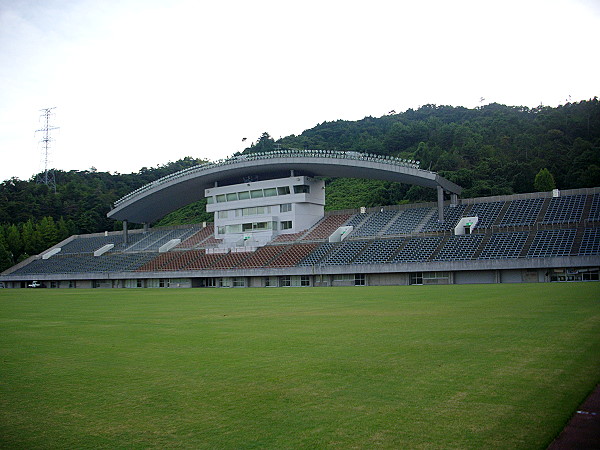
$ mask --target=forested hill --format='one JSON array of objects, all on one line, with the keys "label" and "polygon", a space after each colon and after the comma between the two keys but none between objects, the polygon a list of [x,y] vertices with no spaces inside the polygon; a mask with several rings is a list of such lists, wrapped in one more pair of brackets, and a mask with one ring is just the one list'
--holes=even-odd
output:
[{"label": "forested hill", "polygon": [[[13,178],[0,183],[0,272],[31,255],[38,254],[49,247],[74,234],[81,234],[121,229],[122,224],[107,218],[106,215],[116,200],[128,193],[159,178],[180,170],[200,164],[202,160],[189,157],[154,168],[142,168],[139,172],[130,174],[112,174],[91,169],[84,171],[66,171],[55,170],[56,192],[43,184],[37,184],[35,176],[26,181]],[[182,211],[178,211],[171,216],[170,220],[188,223],[213,219],[205,212],[204,205],[191,205]]]},{"label": "forested hill", "polygon": [[[600,182],[600,102],[595,98],[588,101],[567,104],[556,108],[541,106],[537,108],[515,107],[493,104],[474,109],[459,107],[428,105],[398,114],[393,112],[380,118],[368,117],[358,121],[339,121],[322,123],[298,136],[289,136],[275,141],[266,133],[244,152],[265,151],[279,145],[283,148],[312,148],[326,150],[350,150],[420,160],[422,168],[433,170],[462,186],[464,197],[470,197],[529,192],[536,190],[533,182],[541,169],[547,168],[554,177],[557,188],[564,189],[598,186]],[[361,205],[393,203],[403,200],[413,201],[435,193],[414,187],[401,186],[378,202],[381,189],[375,189],[374,199],[368,192],[362,193],[368,197],[356,198]],[[353,185],[346,180],[332,182],[328,191],[328,202],[336,193],[336,184]],[[380,186],[382,183],[370,183],[366,185]],[[356,181],[357,186],[366,184]]]},{"label": "forested hill", "polygon": [[[276,148],[302,148],[364,152],[420,160],[422,168],[435,170],[464,188],[463,197],[485,196],[547,190],[554,186],[563,189],[600,186],[600,102],[595,98],[554,108],[541,106],[533,109],[492,104],[475,109],[459,107],[429,105],[397,114],[393,112],[380,118],[368,117],[358,121],[340,121],[322,123],[302,133],[274,140],[265,132],[244,153],[272,150]],[[168,174],[204,162],[199,159],[188,157],[156,168],[144,168],[133,174],[114,174],[93,170],[68,172],[55,170],[56,192],[36,183],[35,178],[25,181],[13,178],[0,183],[0,271],[29,255],[38,253],[69,235],[120,229],[121,225],[105,217],[113,202],[130,191]],[[392,204],[434,199],[434,190],[372,180],[327,179],[327,209],[339,209]],[[197,202],[169,215],[155,225],[195,223],[213,219],[205,211],[204,202]]]}]

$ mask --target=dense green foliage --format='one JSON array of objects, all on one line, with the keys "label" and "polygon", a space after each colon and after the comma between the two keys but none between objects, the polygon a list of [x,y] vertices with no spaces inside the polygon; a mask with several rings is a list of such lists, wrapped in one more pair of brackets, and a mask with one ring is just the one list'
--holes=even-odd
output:
[{"label": "dense green foliage", "polygon": [[[114,201],[133,190],[168,174],[202,163],[201,159],[187,158],[154,168],[143,168],[136,174],[113,174],[97,171],[93,168],[86,171],[72,171],[66,172],[55,169],[56,193],[45,185],[36,183],[36,175],[28,181],[13,178],[0,183],[0,271],[59,242],[72,234],[81,234],[121,229],[122,224],[106,217]],[[182,212],[177,212],[173,215],[180,219]],[[168,216],[162,219],[167,222],[172,219]],[[194,223],[201,213],[194,215]],[[204,211],[205,220],[211,220]]]},{"label": "dense green foliage", "polygon": [[[530,192],[554,186],[560,189],[600,186],[600,102],[595,98],[554,108],[541,106],[533,109],[492,104],[475,109],[446,106],[426,105],[418,109],[376,118],[368,117],[358,121],[340,121],[322,123],[298,136],[292,135],[276,141],[265,131],[244,153],[286,148],[336,149],[402,157],[421,161],[421,167],[436,171],[464,188],[463,197]],[[57,224],[62,219],[71,233],[88,233],[121,228],[121,224],[108,219],[106,215],[114,201],[136,188],[168,174],[198,164],[201,160],[189,157],[155,168],[142,168],[137,174],[98,173],[94,168],[87,171],[55,171],[57,188],[56,193],[32,179],[26,182],[15,178],[0,183],[0,237],[0,270],[6,269],[6,260],[15,262],[40,247],[46,248],[58,241],[44,237],[44,244],[27,242],[34,235],[25,231],[50,218]],[[327,209],[331,210],[435,200],[435,190],[374,180],[327,179]],[[202,200],[170,214],[154,225],[193,223],[213,220]],[[16,245],[7,245],[8,230],[12,225],[17,226],[24,248],[15,254]],[[543,172],[537,184],[536,177]]]},{"label": "dense green foliage", "polygon": [[534,183],[534,187],[536,191],[541,192],[547,192],[552,190],[556,187],[554,178],[552,174],[546,168],[542,168],[538,173],[535,178]]},{"label": "dense green foliage", "polygon": [[9,448],[432,448],[545,449],[597,382],[600,368],[600,315],[596,283],[543,284],[334,288],[57,290],[0,290],[0,448]]},{"label": "dense green foliage", "polygon": [[[567,104],[555,108],[542,106],[533,109],[492,104],[475,109],[447,106],[426,105],[421,108],[378,118],[368,117],[358,121],[340,121],[322,123],[298,136],[289,136],[276,141],[266,133],[244,152],[266,151],[279,145],[283,148],[308,148],[365,152],[419,160],[422,168],[435,171],[464,187],[463,197],[533,192],[536,174],[545,167],[554,176],[558,189],[600,186],[600,103],[596,97],[591,100]],[[412,189],[408,186],[395,186],[388,182],[385,186],[394,191],[392,198],[409,200],[422,199],[433,200],[434,194],[428,190]],[[373,206],[384,204],[385,197],[369,196],[373,201],[359,206]],[[356,182],[357,190],[365,187],[364,182]],[[381,184],[368,182],[375,190]],[[330,208],[339,209],[336,204],[328,203]],[[350,195],[362,196],[349,190]]]}]

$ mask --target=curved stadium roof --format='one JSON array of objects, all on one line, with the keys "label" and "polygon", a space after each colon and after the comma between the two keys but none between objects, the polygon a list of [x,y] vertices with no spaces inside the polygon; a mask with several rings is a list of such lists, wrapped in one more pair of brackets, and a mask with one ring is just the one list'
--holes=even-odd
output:
[{"label": "curved stadium roof", "polygon": [[293,169],[295,175],[377,179],[434,188],[441,187],[444,191],[460,195],[461,187],[433,172],[420,169],[417,162],[390,157],[352,152],[309,150],[278,150],[273,152],[248,154],[192,167],[161,178],[132,192],[115,202],[114,208],[106,215],[110,218],[137,223],[150,223],[179,208],[203,198],[205,189],[214,187],[216,182],[220,186],[243,183],[248,176],[263,179],[288,177]]}]

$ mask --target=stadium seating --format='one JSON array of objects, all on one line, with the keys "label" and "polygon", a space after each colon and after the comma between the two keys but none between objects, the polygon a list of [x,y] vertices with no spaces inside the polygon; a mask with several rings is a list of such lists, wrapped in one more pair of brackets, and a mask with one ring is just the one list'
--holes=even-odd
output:
[{"label": "stadium seating", "polygon": [[485,245],[478,259],[494,259],[519,258],[529,234],[528,232],[523,231],[521,232],[508,232],[493,234],[489,237],[489,241]]},{"label": "stadium seating", "polygon": [[437,213],[431,216],[425,225],[421,228],[420,232],[428,232],[450,230],[454,229],[463,214],[466,205],[456,205],[452,206],[445,206],[443,212],[445,221],[440,223]]},{"label": "stadium seating", "polygon": [[19,269],[14,273],[20,275],[63,274],[72,274],[86,272],[90,273],[95,272],[113,272],[134,271],[155,257],[157,253],[118,253],[116,254],[106,254],[100,257],[95,257],[90,254],[82,254],[58,255],[48,260],[38,259]]},{"label": "stadium seating", "polygon": [[559,229],[555,230],[539,230],[536,234],[530,247],[527,253],[527,257],[543,257],[566,256],[570,255],[573,246],[576,230],[572,229]]},{"label": "stadium seating", "polygon": [[259,248],[237,266],[237,268],[258,268],[267,265],[269,261],[275,258],[280,253],[285,250],[285,246],[267,246]]},{"label": "stadium seating", "polygon": [[433,253],[444,239],[438,235],[433,237],[420,237],[412,238],[406,242],[406,245],[402,247],[398,253],[394,255],[391,261],[393,263],[422,262],[429,260]]},{"label": "stadium seating", "polygon": [[128,252],[137,252],[158,251],[162,245],[173,239],[179,239],[184,240],[194,234],[199,229],[196,227],[189,227],[191,228],[168,230],[170,229],[162,229],[149,231],[144,237],[140,239],[132,245],[129,246],[123,251]]},{"label": "stadium seating", "polygon": [[[289,267],[400,264],[433,261],[495,260],[573,256],[600,256],[600,227],[596,227],[600,212],[600,193],[572,195],[469,203],[444,207],[445,223],[437,223],[437,207],[419,207],[351,214],[329,214],[308,230],[275,238],[271,243],[252,252],[214,252],[210,249],[223,242],[215,238],[213,225],[154,229],[130,232],[126,246],[122,234],[76,236],[62,246],[61,252],[46,259],[37,257],[11,273],[34,278],[39,275],[91,273],[136,272],[140,273],[215,270],[227,270],[248,269],[285,268]],[[449,232],[461,217],[477,216],[479,220],[474,234],[456,236]],[[337,243],[323,242],[337,229],[344,224],[353,226],[354,230],[346,240]],[[167,252],[159,253],[159,247],[173,239],[181,239],[181,243]],[[98,257],[94,252],[107,244],[114,244],[113,248]],[[524,227],[512,231],[506,227]]]},{"label": "stadium seating", "polygon": [[317,223],[307,234],[301,239],[306,240],[315,240],[324,239],[328,238],[331,234],[341,226],[345,224],[351,216],[350,214],[335,214],[326,216]]},{"label": "stadium seating", "polygon": [[586,199],[586,195],[572,195],[574,196],[555,197],[551,199],[547,210],[541,223],[544,224],[567,223],[576,223],[580,221],[582,216]]},{"label": "stadium seating", "polygon": [[[121,234],[113,234],[106,236],[78,236],[70,242],[61,247],[61,254],[73,254],[92,253],[107,244],[114,244],[116,249],[123,250],[123,238]],[[129,243],[135,242],[141,238],[140,234],[135,234],[131,233],[129,236]]]},{"label": "stadium seating", "polygon": [[595,222],[600,221],[600,193],[597,193],[593,195],[589,215],[587,220],[591,222]]},{"label": "stadium seating", "polygon": [[533,198],[527,199],[513,200],[507,210],[503,217],[498,225],[502,227],[508,227],[533,225],[536,221],[544,202],[544,198]]},{"label": "stadium seating", "polygon": [[455,261],[472,259],[484,236],[480,234],[473,234],[471,235],[466,235],[450,236],[434,260],[439,261]]},{"label": "stadium seating", "polygon": [[322,262],[323,265],[341,265],[350,264],[362,249],[364,249],[367,243],[362,241],[347,241],[341,243],[332,251],[326,256]]},{"label": "stadium seating", "polygon": [[211,223],[196,232],[178,244],[176,248],[185,249],[191,249],[196,248],[214,234],[214,227],[212,223]]},{"label": "stadium seating", "polygon": [[396,235],[409,234],[417,231],[419,227],[425,219],[427,217],[435,213],[437,209],[428,207],[421,207],[419,208],[414,208],[405,210],[400,213],[383,233],[385,235]]},{"label": "stadium seating", "polygon": [[292,267],[297,265],[313,251],[319,245],[315,243],[301,243],[296,245],[286,246],[284,251],[276,256],[268,265],[268,267]]},{"label": "stadium seating", "polygon": [[381,239],[371,242],[369,245],[354,261],[355,264],[378,264],[387,263],[403,244],[404,243],[404,239]]},{"label": "stadium seating", "polygon": [[363,221],[359,227],[355,227],[351,236],[352,238],[363,237],[372,237],[377,236],[394,217],[398,215],[398,211],[384,211],[382,212],[377,212],[368,214],[367,219]]},{"label": "stadium seating", "polygon": [[301,266],[308,266],[315,265],[334,247],[334,243],[323,243],[315,249],[301,261],[298,265]]},{"label": "stadium seating", "polygon": [[600,228],[586,228],[584,231],[581,243],[578,254],[581,255],[600,255]]},{"label": "stadium seating", "polygon": [[473,217],[478,217],[478,222],[476,226],[478,228],[488,228],[495,224],[501,211],[505,204],[505,201],[496,201],[498,202],[475,203],[470,210],[467,215]]}]

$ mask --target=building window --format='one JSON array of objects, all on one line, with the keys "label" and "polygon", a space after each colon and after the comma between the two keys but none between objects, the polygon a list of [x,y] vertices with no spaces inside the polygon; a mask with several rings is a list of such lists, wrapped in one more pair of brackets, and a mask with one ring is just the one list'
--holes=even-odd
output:
[{"label": "building window", "polygon": [[227,219],[228,217],[228,211],[226,210],[224,211],[218,211],[218,218],[221,219]]},{"label": "building window", "polygon": [[366,284],[366,278],[365,274],[355,274],[355,277],[354,282],[355,286],[365,286]]},{"label": "building window", "polygon": [[281,224],[281,230],[293,229],[292,228],[292,221],[282,221]]},{"label": "building window", "polygon": [[225,228],[227,234],[235,233],[239,233],[242,232],[242,224],[236,224],[232,225],[227,225]]},{"label": "building window", "polygon": [[289,186],[281,186],[283,187],[278,187],[277,190],[278,195],[286,195],[290,194],[290,190]]},{"label": "building window", "polygon": [[205,198],[207,199],[207,204],[213,204],[214,202],[214,197],[210,196]]},{"label": "building window", "polygon": [[169,285],[168,280],[164,279],[159,279],[159,287],[161,288],[168,287]]},{"label": "building window", "polygon": [[238,198],[237,193],[227,193],[226,196],[227,201],[234,201],[238,200]]},{"label": "building window", "polygon": [[277,195],[277,189],[275,188],[267,188],[263,190],[265,198],[266,197],[272,197]]},{"label": "building window", "polygon": [[423,274],[423,278],[431,279],[442,278],[448,278],[449,276],[449,272],[427,272]]},{"label": "building window", "polygon": [[295,194],[306,193],[310,193],[310,186],[306,185],[296,185],[292,188],[294,188],[294,192]]},{"label": "building window", "polygon": [[55,281],[51,281],[50,284],[50,288],[57,288],[58,286],[57,282]]},{"label": "building window", "polygon": [[302,275],[301,278],[301,286],[306,287],[310,286],[310,277],[307,275]]},{"label": "building window", "polygon": [[263,197],[263,193],[262,189],[257,189],[259,190],[254,190],[250,191],[251,197],[252,198],[261,198]]},{"label": "building window", "polygon": [[[271,207],[269,206],[262,206],[258,207],[252,207],[244,208],[240,210],[235,210],[237,211],[241,211],[241,216],[248,216],[259,215],[270,214],[271,212]],[[236,212],[236,216],[239,217],[240,213]]]},{"label": "building window", "polygon": [[355,276],[351,274],[335,274],[333,278],[333,281],[339,282],[348,281],[353,281],[355,278]]},{"label": "building window", "polygon": [[244,192],[239,192],[238,195],[239,200],[245,200],[250,199],[250,192],[248,191],[242,191]]},{"label": "building window", "polygon": [[271,228],[268,222],[256,222],[258,223],[253,223],[253,230],[258,231],[266,230]]},{"label": "building window", "polygon": [[410,276],[410,284],[413,285],[422,285],[423,283],[423,276],[422,272],[417,272],[415,273],[411,273]]},{"label": "building window", "polygon": [[226,198],[225,194],[220,194],[216,196],[217,203],[222,203],[226,202]]},{"label": "building window", "polygon": [[234,277],[233,280],[233,287],[245,287],[246,283],[245,282],[245,278],[243,277]]},{"label": "building window", "polygon": [[72,280],[70,280],[69,283],[69,288],[76,288],[76,281]]},{"label": "building window", "polygon": [[143,286],[143,280],[141,279],[137,279],[136,282],[136,287],[138,288],[142,288]]},{"label": "building window", "polygon": [[291,276],[281,276],[280,279],[280,286],[283,287],[290,287],[291,285]]},{"label": "building window", "polygon": [[291,203],[287,203],[285,204],[281,204],[280,207],[280,213],[292,212],[292,205]]},{"label": "building window", "polygon": [[583,281],[599,281],[600,277],[599,276],[599,271],[597,270],[591,270],[588,272],[583,272],[582,277]]}]

